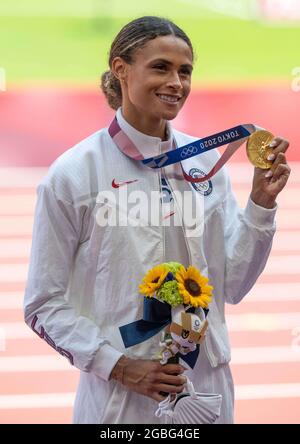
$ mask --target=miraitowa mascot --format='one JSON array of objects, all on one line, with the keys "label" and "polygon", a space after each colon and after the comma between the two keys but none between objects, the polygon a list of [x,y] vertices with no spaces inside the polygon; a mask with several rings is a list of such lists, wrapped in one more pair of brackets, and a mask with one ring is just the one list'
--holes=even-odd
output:
[{"label": "miraitowa mascot", "polygon": [[[220,394],[206,393],[200,393],[196,392],[191,381],[187,377],[186,387],[185,391],[179,394],[169,394],[164,400],[159,403],[159,406],[155,413],[157,417],[165,416],[167,423],[178,424],[205,424],[214,423],[220,415],[222,397]],[[172,308],[172,321],[166,332],[164,332],[164,340],[159,343],[162,348],[160,355],[162,366],[168,362],[173,362],[177,354],[185,355],[195,350],[198,344],[200,344],[204,339],[208,325],[203,309],[197,310],[198,314],[185,312],[181,307]]]},{"label": "miraitowa mascot", "polygon": [[160,364],[166,364],[170,358],[175,357],[178,353],[185,355],[195,350],[197,344],[200,344],[203,340],[208,326],[208,322],[205,318],[204,310],[200,309],[199,315],[192,313],[188,313],[182,310],[182,308],[176,308],[172,310],[172,321],[167,332],[165,332],[164,340],[158,344],[162,347]]}]

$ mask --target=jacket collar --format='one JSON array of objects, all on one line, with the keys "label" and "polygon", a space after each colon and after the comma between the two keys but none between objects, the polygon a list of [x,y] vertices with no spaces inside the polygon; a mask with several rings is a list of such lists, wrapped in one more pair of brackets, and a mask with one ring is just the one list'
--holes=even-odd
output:
[{"label": "jacket collar", "polygon": [[162,142],[161,138],[147,135],[139,131],[129,124],[125,119],[122,114],[121,107],[116,111],[116,116],[118,123],[121,128],[133,142],[141,153],[143,154],[144,158],[149,158],[172,149],[173,135],[172,127],[167,120],[167,130],[168,140]]}]

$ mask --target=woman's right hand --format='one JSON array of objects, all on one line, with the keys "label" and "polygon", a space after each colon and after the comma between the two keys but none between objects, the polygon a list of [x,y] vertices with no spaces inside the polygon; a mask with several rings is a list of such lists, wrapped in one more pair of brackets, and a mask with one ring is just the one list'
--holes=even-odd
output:
[{"label": "woman's right hand", "polygon": [[181,375],[186,369],[179,364],[171,364],[161,365],[158,361],[128,358],[123,355],[112,370],[110,379],[114,379],[120,382],[129,389],[138,393],[149,397],[159,402],[160,402],[166,398],[160,393],[180,393],[183,391],[186,380],[185,376]]}]

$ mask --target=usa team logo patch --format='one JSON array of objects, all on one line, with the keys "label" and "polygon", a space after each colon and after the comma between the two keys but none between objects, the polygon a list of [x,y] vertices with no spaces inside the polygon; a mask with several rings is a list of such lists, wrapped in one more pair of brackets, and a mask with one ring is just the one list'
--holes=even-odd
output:
[{"label": "usa team logo patch", "polygon": [[173,199],[172,193],[166,180],[164,179],[166,178],[161,178],[161,182],[162,198],[162,202],[165,203],[171,203],[171,202]]},{"label": "usa team logo patch", "polygon": [[[191,182],[191,184],[194,188],[197,191],[204,196],[206,196],[210,195],[213,189],[212,183],[210,179],[206,181],[201,183],[197,183]],[[204,176],[207,174],[202,171],[196,168],[192,168],[189,172],[189,175],[194,178],[199,178]]]}]

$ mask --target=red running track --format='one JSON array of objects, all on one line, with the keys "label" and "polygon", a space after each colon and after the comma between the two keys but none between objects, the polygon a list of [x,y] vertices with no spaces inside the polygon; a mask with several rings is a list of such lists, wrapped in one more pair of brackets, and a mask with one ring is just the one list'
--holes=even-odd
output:
[{"label": "red running track", "polygon": [[[300,257],[299,202],[295,197],[300,193],[300,163],[293,163],[293,173],[289,187],[282,194],[279,201],[280,207],[277,220],[278,230],[266,269],[249,295],[238,306],[227,306],[227,316],[232,348],[232,368],[236,390],[235,418],[237,423],[300,423],[300,284],[299,267]],[[47,169],[13,168],[0,168],[0,259],[0,423],[69,423],[72,417],[72,407],[79,373],[68,362],[34,334],[23,322],[22,302],[27,272],[35,198],[35,186]],[[234,163],[229,165],[234,189],[240,204],[244,206],[251,184],[251,166],[247,163]]]},{"label": "red running track", "polygon": [[[0,93],[0,166],[48,166],[64,151],[97,130],[108,125],[113,115],[113,111],[108,108],[100,91],[89,91],[54,89],[26,89],[17,91],[11,91]],[[199,137],[208,135],[242,123],[254,123],[269,130],[273,133],[288,138],[292,144],[289,153],[289,160],[300,160],[298,119],[300,106],[300,93],[293,92],[288,84],[286,87],[274,88],[211,90],[194,90],[174,123],[177,128]],[[245,150],[240,150],[234,156],[233,161],[245,160]]]},{"label": "red running track", "polygon": [[[1,155],[0,180],[0,423],[69,423],[72,417],[72,407],[78,376],[77,370],[70,367],[68,362],[38,338],[23,324],[22,301],[27,273],[35,198],[35,187],[47,170],[29,167],[48,166],[60,153],[91,133],[108,124],[113,114],[107,107],[99,94],[86,92],[46,91],[27,91],[0,93],[0,133]],[[287,90],[256,90],[194,92],[176,122],[177,128],[198,136],[207,135],[240,123],[253,122],[291,140],[292,173],[290,182],[279,198],[278,230],[267,266],[254,288],[241,304],[227,307],[227,316],[232,348],[232,368],[236,390],[235,418],[237,423],[300,423],[300,229],[299,225],[300,215],[299,193],[300,189],[300,170],[297,126],[296,113],[300,95]],[[252,168],[245,160],[244,150],[240,150],[229,163],[234,190],[241,205],[245,204],[251,185]]]}]

